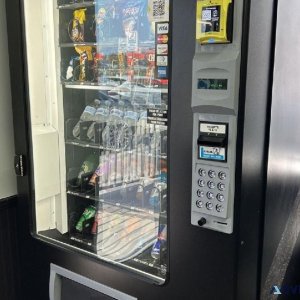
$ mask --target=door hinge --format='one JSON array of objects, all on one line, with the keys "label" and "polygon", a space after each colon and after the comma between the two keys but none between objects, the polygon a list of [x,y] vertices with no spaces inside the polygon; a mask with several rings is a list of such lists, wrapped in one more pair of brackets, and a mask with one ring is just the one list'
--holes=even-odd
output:
[{"label": "door hinge", "polygon": [[27,158],[23,155],[15,155],[14,162],[14,166],[16,175],[19,176],[23,176],[21,177],[25,176],[25,158]]}]

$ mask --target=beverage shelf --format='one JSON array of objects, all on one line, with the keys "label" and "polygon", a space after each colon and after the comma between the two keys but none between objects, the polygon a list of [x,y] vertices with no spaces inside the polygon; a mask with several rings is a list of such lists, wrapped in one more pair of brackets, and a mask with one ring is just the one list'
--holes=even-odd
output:
[{"label": "beverage shelf", "polygon": [[99,191],[99,195],[90,194],[69,190],[68,189],[67,194],[93,201],[100,203],[103,205],[107,205],[125,209],[129,211],[140,213],[153,216],[158,219],[160,213],[157,208],[152,207],[146,199],[141,200],[138,204],[136,198],[134,201],[121,199],[122,194],[132,195],[132,199],[134,199],[135,193],[137,188],[143,184],[145,192],[149,197],[150,191],[155,183],[159,181],[157,178],[145,178],[144,180],[142,179],[133,182],[116,184],[114,186],[106,187]]},{"label": "beverage shelf", "polygon": [[100,85],[96,82],[83,82],[76,81],[72,82],[62,82],[62,84],[65,88],[72,89],[78,89],[95,90],[104,91],[108,91],[115,87],[115,86],[110,85],[108,84],[106,85],[102,84]]}]

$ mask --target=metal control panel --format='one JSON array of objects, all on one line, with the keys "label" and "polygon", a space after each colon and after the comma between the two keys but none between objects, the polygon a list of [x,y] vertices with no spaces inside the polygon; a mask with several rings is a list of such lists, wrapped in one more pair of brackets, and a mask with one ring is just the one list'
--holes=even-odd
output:
[{"label": "metal control panel", "polygon": [[229,234],[233,232],[233,224],[235,192],[236,152],[238,110],[239,104],[240,71],[241,42],[243,1],[235,1],[233,7],[233,25],[232,43],[220,45],[218,41],[214,43],[211,39],[209,46],[196,39],[196,48],[193,66],[192,108],[194,113],[193,146],[193,163],[191,209],[191,223],[197,227],[223,232]]}]

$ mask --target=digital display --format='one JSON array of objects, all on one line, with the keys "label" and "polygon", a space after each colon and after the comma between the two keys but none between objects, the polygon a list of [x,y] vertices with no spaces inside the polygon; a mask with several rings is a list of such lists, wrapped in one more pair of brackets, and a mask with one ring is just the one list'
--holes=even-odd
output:
[{"label": "digital display", "polygon": [[228,86],[228,80],[226,79],[198,79],[198,89],[203,90],[227,90]]},{"label": "digital display", "polygon": [[201,30],[203,33],[214,32],[220,32],[220,6],[209,6],[207,7],[203,7],[202,11],[201,26]]}]

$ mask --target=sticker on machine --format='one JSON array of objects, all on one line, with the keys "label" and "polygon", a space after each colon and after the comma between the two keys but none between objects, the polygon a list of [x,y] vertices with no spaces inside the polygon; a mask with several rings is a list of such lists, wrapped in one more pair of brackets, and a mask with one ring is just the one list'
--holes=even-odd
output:
[{"label": "sticker on machine", "polygon": [[168,56],[157,56],[156,58],[156,62],[157,66],[168,66]]},{"label": "sticker on machine", "polygon": [[226,161],[226,157],[225,148],[216,147],[212,147],[200,146],[199,153],[199,158],[202,159],[220,161]]},{"label": "sticker on machine", "polygon": [[168,55],[168,44],[158,44],[157,47],[157,55]]},{"label": "sticker on machine", "polygon": [[150,20],[150,21],[154,22],[163,21],[169,21],[169,0],[149,0],[148,3],[148,16]]}]

